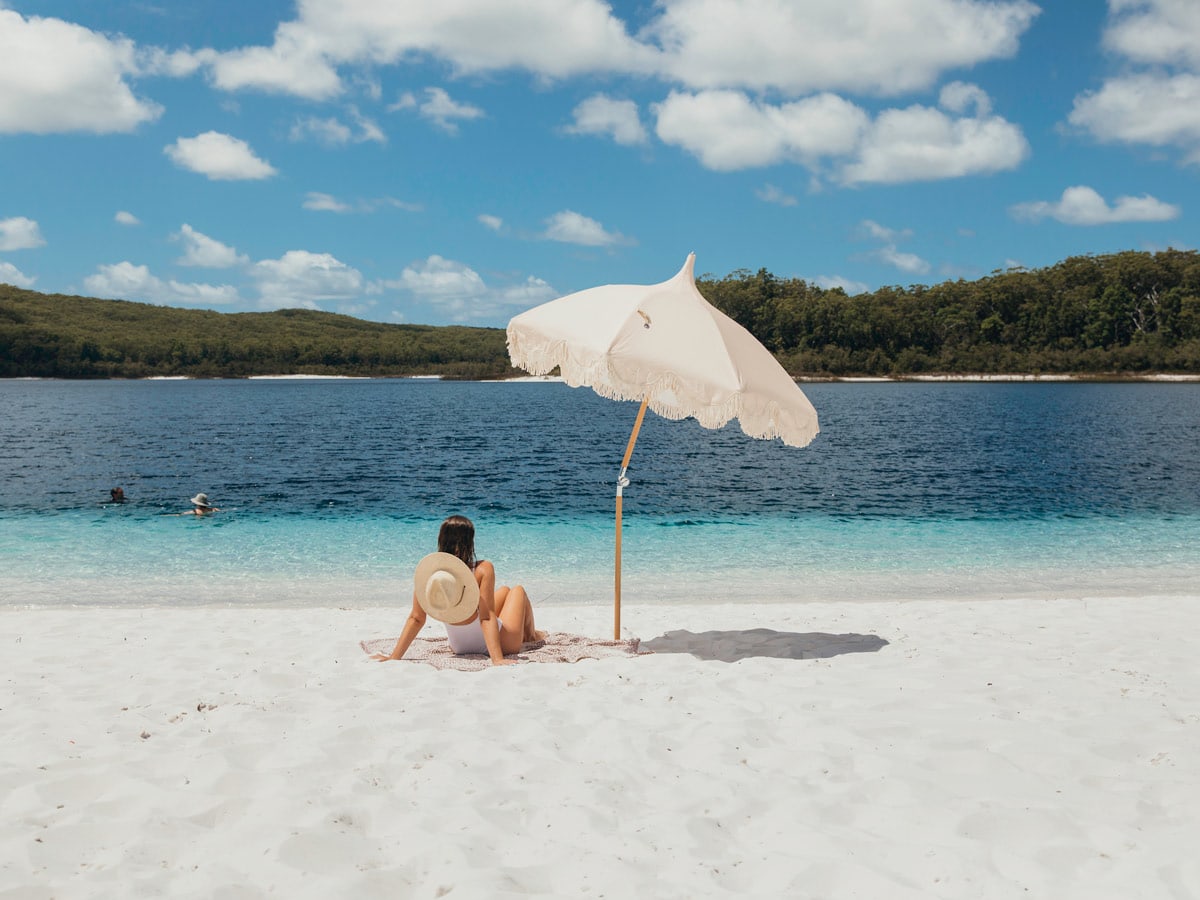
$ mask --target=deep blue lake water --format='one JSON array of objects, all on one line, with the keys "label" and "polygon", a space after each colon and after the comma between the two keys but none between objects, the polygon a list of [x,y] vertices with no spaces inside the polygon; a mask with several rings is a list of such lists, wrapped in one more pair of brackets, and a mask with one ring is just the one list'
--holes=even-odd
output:
[{"label": "deep blue lake water", "polygon": [[[413,564],[435,543],[437,524],[452,511],[476,520],[479,553],[496,561],[502,580],[522,580],[540,602],[606,602],[611,598],[614,485],[636,408],[554,382],[462,383],[419,379],[79,382],[0,380],[0,603],[257,603],[303,605],[375,605],[404,595]],[[1140,594],[1194,594],[1200,570],[1200,384],[933,383],[822,383],[803,386],[821,416],[822,434],[805,450],[749,439],[734,425],[716,432],[648,414],[633,459],[624,500],[626,599],[874,599],[887,597]],[[173,517],[200,490],[223,510],[206,520]],[[104,502],[118,484],[130,501],[118,507]]]}]

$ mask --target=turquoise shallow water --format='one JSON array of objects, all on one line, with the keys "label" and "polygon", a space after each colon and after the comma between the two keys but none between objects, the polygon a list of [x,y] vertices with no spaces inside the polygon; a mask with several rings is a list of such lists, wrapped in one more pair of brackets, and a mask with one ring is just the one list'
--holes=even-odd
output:
[{"label": "turquoise shallow water", "polygon": [[[957,596],[1096,596],[1112,594],[1196,594],[1200,583],[1199,516],[1021,520],[835,519],[816,516],[764,526],[740,521],[683,526],[652,519],[627,519],[624,527],[623,592],[627,601],[721,601],[738,592],[758,600],[856,600]],[[209,520],[123,518],[108,512],[8,518],[0,544],[0,560],[6,568],[0,603],[157,604],[257,603],[261,604],[367,606],[400,601],[416,561],[430,548],[438,523],[355,517],[331,519],[228,517]],[[477,541],[501,571],[524,582],[541,602],[605,602],[612,594],[613,522],[599,518],[578,523],[481,525]]]},{"label": "turquoise shallow water", "polygon": [[[0,399],[7,413],[0,428],[0,604],[237,604],[366,606],[403,602],[413,564],[431,548],[442,515],[459,510],[477,520],[479,552],[495,561],[503,580],[520,579],[541,603],[608,602],[612,594],[613,481],[635,409],[556,384],[478,384],[382,381],[257,382],[0,382]],[[746,439],[734,427],[716,432],[650,417],[638,443],[625,504],[624,596],[628,602],[747,599],[784,601],[997,596],[1195,595],[1200,581],[1200,385],[892,385],[806,385],[822,419],[823,435],[803,451]],[[209,520],[172,517],[197,490],[206,490],[224,511]],[[130,503],[105,505],[109,486],[124,485]]]}]

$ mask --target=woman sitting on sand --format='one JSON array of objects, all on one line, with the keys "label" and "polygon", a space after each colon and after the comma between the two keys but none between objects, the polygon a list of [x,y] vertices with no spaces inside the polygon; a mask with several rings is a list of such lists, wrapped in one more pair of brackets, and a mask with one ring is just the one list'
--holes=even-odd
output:
[{"label": "woman sitting on sand", "polygon": [[488,654],[494,666],[516,662],[503,656],[518,653],[524,643],[543,639],[545,633],[535,630],[532,607],[523,586],[496,586],[494,568],[489,561],[475,559],[473,522],[463,516],[451,516],[442,523],[438,537],[438,551],[421,560],[415,572],[412,610],[391,655],[375,654],[374,658],[383,661],[401,659],[430,615],[445,623],[450,649],[457,654]]}]

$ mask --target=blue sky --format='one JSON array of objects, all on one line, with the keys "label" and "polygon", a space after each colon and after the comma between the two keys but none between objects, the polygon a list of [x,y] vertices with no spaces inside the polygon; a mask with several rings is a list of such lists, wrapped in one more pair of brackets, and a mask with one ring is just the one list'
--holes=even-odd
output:
[{"label": "blue sky", "polygon": [[854,291],[983,276],[999,268],[1047,266],[1071,255],[1197,247],[1200,206],[1200,2],[1190,0],[1064,0],[1039,6],[1024,0],[663,0],[606,4],[597,0],[210,0],[0,0],[0,281],[36,289],[234,312],[303,306],[389,322],[497,325],[532,305],[600,283],[654,283],[671,277],[694,250],[698,275],[760,269]]}]

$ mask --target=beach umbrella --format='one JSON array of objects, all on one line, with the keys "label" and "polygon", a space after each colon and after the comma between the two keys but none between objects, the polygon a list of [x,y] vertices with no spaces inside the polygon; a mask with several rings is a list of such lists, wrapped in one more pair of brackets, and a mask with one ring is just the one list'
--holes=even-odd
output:
[{"label": "beach umbrella", "polygon": [[571,387],[587,386],[606,398],[641,402],[621,463],[616,485],[616,536],[614,578],[614,639],[620,639],[622,497],[630,460],[647,407],[667,419],[695,418],[704,428],[720,428],[735,418],[746,435],[759,439],[779,439],[789,446],[805,447],[819,432],[817,415],[811,403],[771,353],[743,327],[708,303],[696,289],[694,277],[694,254],[689,255],[682,269],[672,279],[655,285],[608,285],[582,290],[534,308],[512,318],[507,327],[508,350],[513,365],[539,376],[559,368],[563,379]]}]

